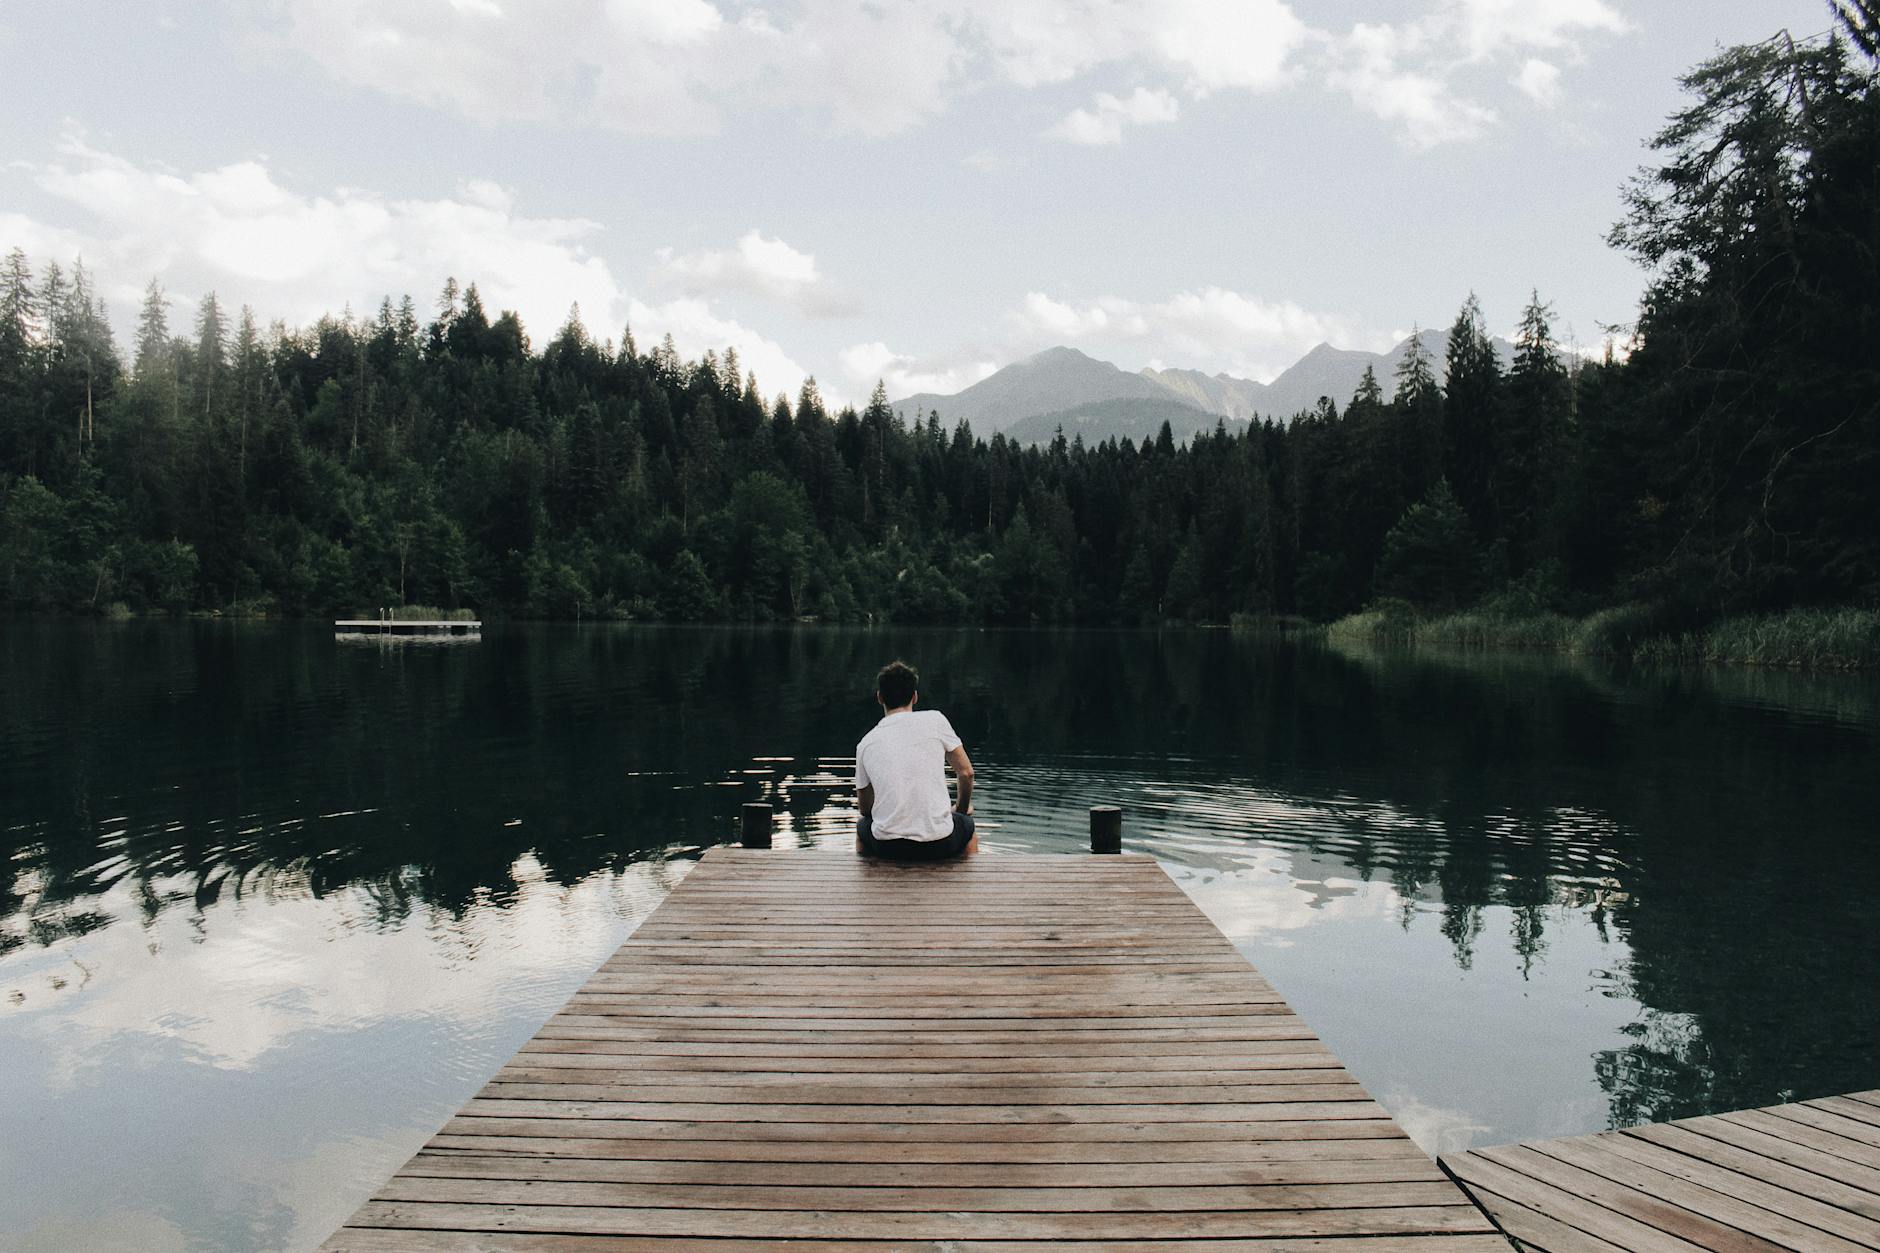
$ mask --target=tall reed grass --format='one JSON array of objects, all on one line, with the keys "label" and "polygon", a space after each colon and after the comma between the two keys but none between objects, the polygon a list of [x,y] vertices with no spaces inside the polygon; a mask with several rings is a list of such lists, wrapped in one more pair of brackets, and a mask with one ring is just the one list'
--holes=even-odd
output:
[{"label": "tall reed grass", "polygon": [[1680,616],[1665,608],[1640,604],[1611,607],[1577,619],[1549,613],[1509,616],[1477,611],[1421,619],[1397,603],[1341,618],[1325,629],[1328,640],[1350,643],[1388,643],[1456,649],[1531,649],[1659,663],[1740,665],[1808,669],[1854,670],[1880,667],[1880,608],[1795,609],[1777,613],[1729,616],[1697,628],[1682,627]]},{"label": "tall reed grass", "polygon": [[1700,631],[1645,640],[1634,653],[1639,660],[1687,663],[1708,663],[1790,668],[1848,670],[1880,667],[1880,611],[1856,608],[1796,609],[1778,613],[1727,617]]}]

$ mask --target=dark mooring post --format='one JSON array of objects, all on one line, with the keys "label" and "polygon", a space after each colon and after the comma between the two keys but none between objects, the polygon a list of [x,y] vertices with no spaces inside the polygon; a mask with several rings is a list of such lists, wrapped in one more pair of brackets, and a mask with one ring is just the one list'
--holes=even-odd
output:
[{"label": "dark mooring post", "polygon": [[747,849],[767,849],[772,847],[772,827],[773,807],[767,803],[746,803],[742,805],[741,822],[741,845]]},{"label": "dark mooring post", "polygon": [[1090,821],[1090,841],[1092,854],[1119,854],[1121,850],[1122,812],[1120,807],[1112,805],[1093,806],[1089,811]]}]

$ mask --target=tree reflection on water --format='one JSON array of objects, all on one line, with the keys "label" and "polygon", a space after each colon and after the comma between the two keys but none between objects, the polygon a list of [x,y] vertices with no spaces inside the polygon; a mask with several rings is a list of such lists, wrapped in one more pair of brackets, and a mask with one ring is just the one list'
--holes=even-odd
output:
[{"label": "tree reflection on water", "polygon": [[1206,870],[1215,855],[1256,845],[1282,852],[1295,886],[1335,878],[1388,886],[1403,930],[1432,912],[1458,971],[1508,959],[1535,977],[1559,926],[1582,927],[1616,948],[1613,970],[1591,972],[1602,993],[1641,1006],[1622,1041],[1588,1041],[1592,1071],[1615,1126],[1874,1086],[1880,1025],[1880,919],[1874,899],[1880,688],[1872,679],[1744,672],[1640,671],[1547,657],[1355,651],[1226,632],[953,632],[493,626],[472,646],[337,642],[318,628],[206,623],[100,625],[17,621],[0,630],[0,960],[183,909],[213,938],[218,908],[236,899],[288,902],[353,892],[370,905],[359,925],[389,930],[419,915],[504,907],[520,893],[517,866],[564,887],[648,861],[681,860],[729,836],[738,804],[760,796],[778,805],[785,838],[840,844],[849,803],[844,759],[871,717],[868,678],[888,655],[908,655],[927,675],[924,703],[945,709],[981,761],[992,847],[1079,848],[1083,805],[1119,799],[1160,857]]}]

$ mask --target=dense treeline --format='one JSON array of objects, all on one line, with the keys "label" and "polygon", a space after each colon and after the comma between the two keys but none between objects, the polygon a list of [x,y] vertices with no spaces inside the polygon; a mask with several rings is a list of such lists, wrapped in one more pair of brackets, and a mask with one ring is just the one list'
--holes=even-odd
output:
[{"label": "dense treeline", "polygon": [[866,408],[829,413],[811,380],[796,397],[766,400],[731,351],[686,364],[668,341],[650,352],[594,339],[577,313],[537,352],[514,313],[490,317],[475,289],[448,284],[427,322],[409,300],[299,329],[261,326],[206,296],[183,334],[153,281],[125,362],[87,274],[11,254],[0,277],[0,597],[17,606],[103,612],[123,608],[308,614],[415,602],[535,615],[966,622],[1224,620],[1237,613],[1333,617],[1379,600],[1430,609],[1545,610],[1643,600],[1693,618],[1741,608],[1880,601],[1880,104],[1873,0],[1842,0],[1835,36],[1798,43],[1785,37],[1727,51],[1686,78],[1693,100],[1654,141],[1662,163],[1639,175],[1612,238],[1651,274],[1630,355],[1567,366],[1538,295],[1523,314],[1513,362],[1504,370],[1473,296],[1450,327],[1444,361],[1414,350],[1398,373],[1292,419],[1223,427],[1179,447],[1172,438],[1031,447],[891,411],[879,386]]}]

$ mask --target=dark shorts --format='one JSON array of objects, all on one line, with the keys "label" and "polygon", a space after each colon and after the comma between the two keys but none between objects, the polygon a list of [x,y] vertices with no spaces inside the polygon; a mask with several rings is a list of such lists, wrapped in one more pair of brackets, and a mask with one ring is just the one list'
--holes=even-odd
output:
[{"label": "dark shorts", "polygon": [[944,860],[961,854],[973,837],[975,826],[973,817],[955,811],[952,815],[953,830],[949,836],[933,841],[920,841],[901,838],[874,839],[872,835],[872,823],[869,817],[860,817],[858,832],[863,855],[896,861],[912,862]]}]

